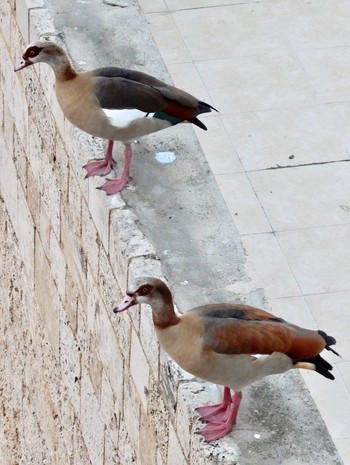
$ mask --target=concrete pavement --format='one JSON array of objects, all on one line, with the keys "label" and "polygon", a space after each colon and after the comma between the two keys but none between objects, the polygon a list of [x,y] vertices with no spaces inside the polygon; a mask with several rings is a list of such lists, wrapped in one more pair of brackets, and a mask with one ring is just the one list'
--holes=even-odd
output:
[{"label": "concrete pavement", "polygon": [[350,3],[345,0],[276,0],[256,2],[251,1],[199,0],[139,0],[174,84],[194,93],[220,110],[220,114],[207,117],[208,133],[196,130],[199,140],[238,230],[248,257],[247,270],[258,286],[264,289],[274,313],[310,328],[320,327],[336,337],[341,358],[329,356],[335,367],[336,380],[331,384],[309,373],[303,373],[304,379],[322,415],[345,464],[350,464],[350,279],[350,85],[349,80],[350,32],[348,26]]}]

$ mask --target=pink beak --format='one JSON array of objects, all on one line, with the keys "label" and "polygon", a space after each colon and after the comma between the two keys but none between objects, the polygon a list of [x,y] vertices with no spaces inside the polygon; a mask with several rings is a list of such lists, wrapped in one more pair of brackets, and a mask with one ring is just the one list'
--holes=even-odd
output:
[{"label": "pink beak", "polygon": [[23,58],[21,61],[14,70],[16,72],[24,68],[33,64],[33,63],[28,60],[27,60]]},{"label": "pink beak", "polygon": [[124,299],[118,306],[113,309],[113,312],[116,313],[121,312],[126,310],[132,306],[137,304],[136,300],[135,300],[134,296],[130,295],[127,294]]}]

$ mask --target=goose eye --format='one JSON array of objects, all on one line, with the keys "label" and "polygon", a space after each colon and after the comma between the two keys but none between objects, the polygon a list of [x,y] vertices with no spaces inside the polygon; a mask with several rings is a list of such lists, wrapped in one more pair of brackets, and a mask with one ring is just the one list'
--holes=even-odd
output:
[{"label": "goose eye", "polygon": [[36,54],[37,53],[33,50],[32,49],[29,53],[30,58],[31,57],[34,57]]},{"label": "goose eye", "polygon": [[151,289],[151,287],[147,285],[143,285],[145,286],[140,286],[140,287],[137,292],[140,296],[144,296],[149,294]]}]

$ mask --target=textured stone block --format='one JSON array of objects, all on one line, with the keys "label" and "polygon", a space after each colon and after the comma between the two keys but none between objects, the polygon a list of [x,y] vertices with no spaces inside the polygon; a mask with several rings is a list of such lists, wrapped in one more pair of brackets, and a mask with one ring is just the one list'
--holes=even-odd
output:
[{"label": "textured stone block", "polygon": [[55,28],[51,17],[47,9],[43,8],[39,8],[37,9],[31,9],[29,12],[29,42],[33,42],[45,36],[55,35]]},{"label": "textured stone block", "polygon": [[157,455],[157,451],[156,438],[152,426],[148,417],[141,409],[140,435],[139,446],[137,454],[139,463],[143,464],[152,465],[156,465]]},{"label": "textured stone block", "polygon": [[43,383],[39,373],[33,370],[31,374],[35,375],[35,379],[31,379],[30,384],[24,396],[22,406],[24,417],[24,428],[25,434],[23,447],[24,453],[24,462],[32,464],[37,463],[43,463],[50,456],[52,461],[50,445],[47,441],[47,437],[43,433],[44,429],[42,413],[47,408],[51,411],[49,406],[45,406],[47,399],[45,395]]},{"label": "textured stone block", "polygon": [[126,426],[122,422],[119,434],[119,445],[118,449],[119,455],[119,459],[121,464],[132,464],[136,463],[136,457],[135,450],[129,436]]},{"label": "textured stone block", "polygon": [[3,135],[5,143],[7,147],[7,151],[12,157],[13,151],[14,129],[14,124],[12,116],[10,112],[10,110],[6,100],[5,99],[3,108],[4,112],[4,128]]},{"label": "textured stone block", "polygon": [[[28,162],[25,149],[15,127],[13,147],[13,159],[16,167],[17,175],[21,185],[24,192],[26,192],[27,186],[27,172]],[[0,103],[1,106],[1,100]],[[1,114],[1,109],[0,112]]]},{"label": "textured stone block", "polygon": [[78,308],[79,292],[76,283],[68,269],[66,272],[66,287],[65,285],[66,290],[64,302],[65,302],[65,310],[73,332],[76,338],[77,329],[78,325]]},{"label": "textured stone block", "polygon": [[146,412],[147,408],[147,393],[149,388],[149,384],[150,368],[139,338],[134,329],[132,327],[131,336],[131,344],[130,367],[130,371],[134,381],[135,386],[143,408]]},{"label": "textured stone block", "polygon": [[35,224],[38,225],[40,221],[40,209],[41,197],[37,183],[31,168],[30,164],[28,164],[27,171],[27,181],[26,200],[32,217]]},{"label": "textured stone block", "polygon": [[6,207],[12,222],[14,229],[18,229],[17,206],[17,200],[18,196],[17,191],[18,186],[17,179],[17,174],[15,166],[12,159],[10,150],[5,142],[2,148],[2,156],[0,156],[0,182],[1,192],[6,204]]},{"label": "textured stone block", "polygon": [[164,277],[164,273],[162,269],[161,261],[157,259],[145,257],[141,256],[141,257],[132,258],[129,265],[128,270],[127,282],[131,283],[137,278],[144,276],[149,276],[158,278],[166,281]]},{"label": "textured stone block", "polygon": [[93,275],[95,281],[99,280],[98,279],[99,261],[99,255],[101,243],[98,233],[86,203],[83,200],[82,205],[82,212],[81,210],[83,228],[82,226],[82,245],[88,264],[89,268],[89,272]]},{"label": "textured stone block", "polygon": [[57,179],[53,175],[52,171],[52,167],[46,167],[48,168],[46,172],[47,176],[43,177],[42,196],[42,202],[49,217],[50,221],[50,225],[58,239],[60,237],[61,227],[60,220],[61,222],[60,195],[60,188]]},{"label": "textured stone block", "polygon": [[83,304],[86,304],[87,299],[86,296],[86,274],[84,258],[81,253],[81,244],[77,240],[72,231],[70,225],[69,220],[66,215],[62,212],[61,219],[61,234],[64,239],[62,242],[62,250],[70,273],[78,290],[80,298]]},{"label": "textured stone block", "polygon": [[43,141],[40,135],[36,125],[32,118],[29,118],[29,130],[31,135],[28,146],[29,150],[28,157],[29,163],[33,174],[36,180],[36,183],[41,194],[43,193],[45,183],[45,179],[49,178],[49,166],[47,162],[48,160],[43,150]]},{"label": "textured stone block", "polygon": [[69,146],[67,148],[70,164],[70,168],[76,176],[81,190],[82,196],[89,205],[89,184],[90,180],[85,179],[86,171],[82,168],[89,160],[89,159],[94,157],[90,155],[94,148],[95,140],[90,136],[74,126],[66,119],[64,119],[64,132],[61,134],[64,140],[70,140]]},{"label": "textured stone block", "polygon": [[101,179],[96,178],[94,179],[85,180],[89,187],[89,202],[88,202],[90,213],[93,219],[96,228],[98,232],[99,238],[105,250],[108,251],[109,242],[109,217],[110,213],[107,205],[106,196],[104,192],[96,189],[97,185],[101,185]]},{"label": "textured stone block", "polygon": [[203,383],[193,382],[187,382],[185,383],[180,383],[178,388],[177,395],[176,420],[175,425],[178,438],[185,455],[188,460],[189,458],[191,446],[191,441],[194,436],[198,421],[198,414],[195,413],[195,407],[208,403],[208,396],[205,391],[205,387]]},{"label": "textured stone block", "polygon": [[49,257],[50,263],[54,264],[51,269],[53,278],[56,284],[57,289],[60,296],[63,301],[65,300],[66,286],[66,264],[64,256],[59,242],[54,231],[50,228],[50,237]]},{"label": "textured stone block", "polygon": [[163,463],[167,463],[169,424],[169,411],[164,402],[163,395],[157,380],[151,378],[148,393],[148,408],[147,412],[154,431],[156,436],[159,453],[162,459]]},{"label": "textured stone block", "polygon": [[74,460],[73,464],[93,465],[93,464],[90,458],[87,446],[82,433],[82,428],[80,419],[74,423],[74,427],[73,444],[74,456]]},{"label": "textured stone block", "polygon": [[100,417],[99,410],[99,405],[96,396],[95,396],[91,382],[87,375],[83,374],[81,382],[81,429],[90,459],[92,465],[103,465],[104,459],[104,425]]},{"label": "textured stone block", "polygon": [[60,421],[62,425],[61,433],[64,444],[68,454],[69,459],[68,463],[73,465],[74,451],[74,432],[76,423],[78,423],[78,416],[75,412],[75,409],[70,402],[67,390],[63,385],[60,389],[60,405],[59,409],[60,415]]},{"label": "textured stone block", "polygon": [[175,431],[171,422],[169,425],[169,433],[168,454],[167,465],[181,465],[188,464],[188,461],[186,459]]},{"label": "textured stone block", "polygon": [[125,462],[120,460],[120,452],[116,445],[112,435],[111,435],[109,431],[105,431],[104,452],[104,464],[107,465],[123,465],[129,463],[131,464],[133,462]]},{"label": "textured stone block", "polygon": [[[103,369],[103,365],[97,350],[95,344],[94,340],[91,340],[89,346],[89,351],[84,354],[87,359],[86,365],[89,377],[94,390],[95,395],[99,403],[100,402],[101,396],[101,390]],[[101,418],[103,422],[103,418],[101,417]]]},{"label": "textured stone block", "polygon": [[14,84],[14,80],[16,79],[14,71],[14,64],[9,53],[9,48],[3,46],[1,56],[1,72],[3,80],[2,83],[2,89],[6,97],[5,101],[8,106],[11,115],[15,116],[14,108],[13,103],[13,96],[12,91]]},{"label": "textured stone block", "polygon": [[39,223],[37,226],[38,231],[46,256],[49,257],[50,237],[51,226],[50,225],[50,219],[48,214],[47,213],[45,206],[41,200],[40,205],[39,219]]},{"label": "textured stone block", "polygon": [[55,158],[54,169],[56,178],[59,180],[61,195],[61,200],[64,204],[68,199],[68,189],[69,167],[69,162],[68,155],[65,143],[63,140],[61,135],[57,133],[56,135],[55,148]]},{"label": "textured stone block", "polygon": [[95,330],[95,320],[96,312],[98,308],[99,304],[99,297],[98,288],[88,266],[87,281],[87,302],[85,307],[87,322],[87,327],[90,332],[94,334]]},{"label": "textured stone block", "polygon": [[[1,84],[2,79],[1,78],[1,73],[0,75],[0,126],[1,132],[2,132],[4,124],[4,97]],[[3,133],[2,136],[3,138]]]},{"label": "textured stone block", "polygon": [[44,326],[53,349],[58,356],[59,350],[59,328],[60,310],[61,306],[59,300],[56,287],[53,280],[50,269],[50,265],[45,255],[43,246],[40,238],[38,234],[36,234],[35,239],[35,295],[41,314]]},{"label": "textured stone block", "polygon": [[119,416],[115,408],[115,397],[109,380],[105,372],[103,370],[102,377],[101,389],[100,404],[100,412],[102,421],[103,421],[111,439],[115,446],[117,447],[118,443],[119,419]]},{"label": "textured stone block", "polygon": [[68,215],[72,233],[76,236],[77,241],[81,242],[82,218],[82,197],[78,181],[76,175],[70,169],[68,180],[68,201],[64,208]]},{"label": "textured stone block", "polygon": [[77,415],[79,414],[80,408],[80,400],[81,378],[82,374],[81,369],[81,354],[67,315],[63,311],[60,321],[60,359],[62,379],[63,384],[66,388],[70,401],[74,408]]},{"label": "textured stone block", "polygon": [[114,301],[116,296],[120,295],[118,287],[111,266],[109,259],[103,247],[100,247],[99,258],[99,282],[98,280],[99,286],[100,295],[104,302],[107,308],[108,308],[112,311]]},{"label": "textured stone block", "polygon": [[155,330],[153,322],[152,313],[150,307],[145,305],[141,306],[140,316],[141,320],[140,325],[140,334],[142,346],[144,350],[148,363],[153,373],[153,376],[157,379],[159,375],[159,358],[160,348],[157,336]]},{"label": "textured stone block", "polygon": [[121,410],[123,406],[124,361],[120,350],[118,341],[105,309],[99,306],[96,313],[94,333],[96,340],[96,346],[104,366],[105,372],[114,393],[119,410]]},{"label": "textured stone block", "polygon": [[121,354],[125,361],[127,362],[129,361],[130,353],[131,323],[132,319],[130,315],[125,312],[121,314],[116,314],[112,313],[112,308],[107,310],[111,313],[110,317],[113,328],[118,340],[120,348]]},{"label": "textured stone block", "polygon": [[130,377],[126,377],[124,381],[124,404],[123,419],[127,427],[129,435],[135,451],[139,450],[140,430],[140,402],[138,398],[137,392],[132,379]]},{"label": "textured stone block", "polygon": [[16,0],[16,20],[23,36],[25,41],[29,44],[29,10],[35,8],[39,8],[43,7],[43,0]]},{"label": "textured stone block", "polygon": [[4,40],[6,41],[8,46],[10,45],[10,32],[11,10],[11,5],[9,0],[3,0],[0,5],[0,27],[3,34]]},{"label": "textured stone block", "polygon": [[111,262],[116,276],[127,276],[127,269],[131,259],[138,257],[143,257],[154,258],[156,254],[153,246],[144,236],[136,224],[136,217],[130,210],[116,209],[111,212],[110,219],[110,243],[109,250]]},{"label": "textured stone block", "polygon": [[35,239],[35,226],[31,214],[29,210],[23,190],[20,184],[18,184],[17,195],[17,209],[18,227],[16,231],[16,234],[18,238],[20,252],[24,263],[28,278],[28,286],[33,289],[34,281],[34,271]]},{"label": "textured stone block", "polygon": [[177,390],[179,383],[187,379],[193,380],[193,376],[187,373],[180,368],[169,356],[164,350],[160,350],[159,378],[161,389],[164,393],[164,398],[168,409],[172,419],[174,421],[174,416],[177,399]]},{"label": "textured stone block", "polygon": [[79,349],[82,353],[84,358],[83,359],[89,360],[89,354],[91,338],[91,333],[88,327],[86,307],[86,303],[82,303],[80,299],[78,299],[78,326],[76,336]]},{"label": "textured stone block", "polygon": [[[19,63],[21,59],[25,45],[27,44],[27,38],[23,35],[16,17],[18,10],[18,5],[16,4],[16,0],[14,0],[15,5],[15,9],[11,17],[10,29],[11,41],[11,48],[10,53],[13,60],[15,64]],[[28,24],[28,17],[27,22]]]}]

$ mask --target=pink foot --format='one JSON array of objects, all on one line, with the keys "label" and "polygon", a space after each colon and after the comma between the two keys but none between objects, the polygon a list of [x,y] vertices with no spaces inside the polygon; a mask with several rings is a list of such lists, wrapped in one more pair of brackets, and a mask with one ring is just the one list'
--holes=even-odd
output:
[{"label": "pink foot", "polygon": [[226,421],[225,423],[219,422],[209,422],[205,427],[198,431],[198,434],[201,434],[204,438],[207,443],[212,442],[221,438],[228,434],[233,428],[235,425],[235,423],[228,424]]},{"label": "pink foot", "polygon": [[111,179],[107,179],[103,185],[97,188],[104,191],[108,195],[112,195],[123,190],[125,186],[131,178],[130,175],[130,166],[132,154],[131,145],[126,143],[124,151],[124,159],[125,157],[124,165],[124,169],[121,178]]},{"label": "pink foot", "polygon": [[217,404],[206,406],[198,407],[196,410],[200,416],[203,421],[222,421],[226,420],[230,410],[233,401],[231,397],[231,391],[229,387],[224,387],[223,397],[222,402]]},{"label": "pink foot", "polygon": [[231,388],[225,387],[222,403],[209,406],[200,407],[196,409],[200,415],[202,420],[208,422],[208,423],[205,427],[198,431],[198,434],[201,434],[207,442],[211,442],[221,438],[230,432],[236,424],[237,415],[242,397],[242,392],[237,392],[231,398],[230,389]]},{"label": "pink foot", "polygon": [[108,195],[112,195],[123,190],[130,178],[116,178],[114,179],[107,179],[105,183],[101,186],[96,188],[102,190]]},{"label": "pink foot", "polygon": [[104,176],[110,173],[111,169],[112,171],[113,164],[116,164],[116,162],[113,158],[111,161],[107,161],[104,159],[105,160],[91,162],[83,166],[83,167],[87,172],[85,178],[88,178],[92,176]]},{"label": "pink foot", "polygon": [[228,418],[227,417],[229,413],[230,409],[230,404],[227,405],[222,403],[220,404],[216,404],[209,406],[198,407],[196,410],[198,414],[199,413],[201,420],[206,421],[223,421]]},{"label": "pink foot", "polygon": [[112,158],[112,153],[114,141],[109,140],[107,148],[105,155],[105,159],[91,162],[82,167],[87,171],[85,178],[88,178],[92,176],[104,176],[110,173],[114,164],[117,162]]}]

